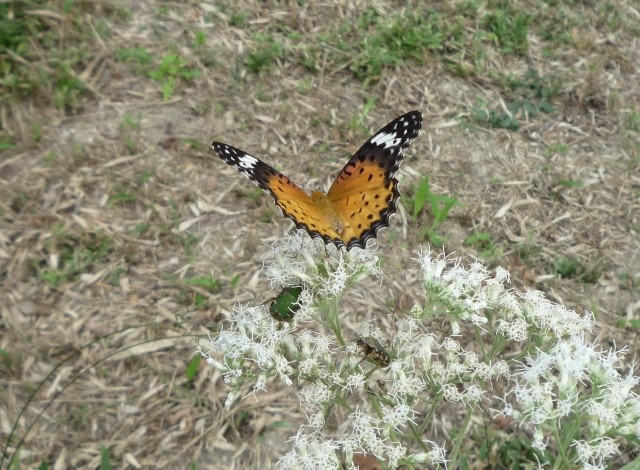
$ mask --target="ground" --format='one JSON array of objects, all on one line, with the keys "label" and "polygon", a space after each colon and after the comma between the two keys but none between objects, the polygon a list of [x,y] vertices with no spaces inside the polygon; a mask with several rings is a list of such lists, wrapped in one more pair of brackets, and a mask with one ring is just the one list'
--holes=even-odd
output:
[{"label": "ground", "polygon": [[[212,153],[210,141],[223,141],[260,157],[306,188],[326,188],[346,160],[372,133],[398,115],[417,108],[424,114],[424,130],[408,151],[400,172],[403,206],[375,242],[386,269],[384,282],[365,284],[345,298],[344,309],[371,319],[391,306],[407,306],[402,285],[415,280],[415,254],[421,245],[510,270],[514,289],[536,289],[577,311],[595,313],[594,339],[607,346],[627,347],[629,364],[638,356],[640,255],[640,14],[634,1],[517,3],[499,6],[489,2],[458,2],[406,9],[396,2],[274,2],[170,3],[150,0],[133,3],[92,2],[10,2],[0,6],[3,24],[20,25],[2,41],[3,78],[0,121],[0,270],[1,432],[4,438],[17,426],[5,452],[31,468],[44,460],[57,468],[97,467],[104,449],[118,468],[268,468],[284,453],[301,420],[294,396],[277,386],[230,411],[223,408],[226,390],[220,374],[203,363],[195,364],[197,339],[219,329],[235,302],[258,304],[274,297],[260,270],[269,245],[292,229],[267,196]],[[445,195],[458,202],[440,218],[429,202]],[[432,198],[413,216],[427,179]]]}]

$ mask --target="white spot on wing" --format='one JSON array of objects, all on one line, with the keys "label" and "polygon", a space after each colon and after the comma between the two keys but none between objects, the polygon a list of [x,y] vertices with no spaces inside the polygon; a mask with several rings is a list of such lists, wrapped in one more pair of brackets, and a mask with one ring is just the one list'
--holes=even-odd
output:
[{"label": "white spot on wing", "polygon": [[252,169],[253,169],[258,162],[259,161],[255,158],[249,155],[244,155],[238,158],[238,164],[241,168]]},{"label": "white spot on wing", "polygon": [[370,143],[374,145],[382,145],[386,148],[399,145],[401,143],[402,139],[398,137],[398,133],[379,133],[370,140]]}]

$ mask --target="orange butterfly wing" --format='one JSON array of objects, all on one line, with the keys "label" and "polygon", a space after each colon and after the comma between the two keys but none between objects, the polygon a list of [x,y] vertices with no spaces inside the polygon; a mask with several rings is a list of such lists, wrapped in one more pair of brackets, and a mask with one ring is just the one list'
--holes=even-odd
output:
[{"label": "orange butterfly wing", "polygon": [[311,197],[294,182],[271,166],[241,150],[223,143],[213,142],[212,145],[217,154],[228,164],[235,167],[239,171],[244,174],[255,184],[270,194],[285,216],[293,221],[297,228],[307,231],[312,237],[327,237],[331,238],[340,236],[332,229],[332,222],[328,217],[323,205]]},{"label": "orange butterfly wing", "polygon": [[378,230],[389,225],[389,218],[396,210],[396,204],[399,197],[398,182],[394,177],[401,164],[405,151],[413,140],[418,136],[422,123],[422,114],[418,111],[413,111],[395,119],[377,132],[351,157],[330,188],[327,197],[344,222],[345,228],[340,240],[349,248],[354,246],[365,247],[368,239],[375,238]]},{"label": "orange butterfly wing", "polygon": [[224,161],[244,174],[255,184],[270,194],[285,216],[293,221],[297,228],[306,230],[312,237],[320,237],[327,243],[332,243],[339,247],[345,246],[349,249],[355,246],[365,248],[368,239],[374,238],[380,228],[388,226],[390,217],[396,210],[396,202],[399,197],[398,182],[394,176],[400,165],[406,149],[419,132],[423,118],[419,111],[413,111],[397,118],[374,134],[349,160],[333,183],[328,193],[315,192],[310,196],[291,180],[267,164],[241,150],[223,143],[213,142],[212,147]]}]

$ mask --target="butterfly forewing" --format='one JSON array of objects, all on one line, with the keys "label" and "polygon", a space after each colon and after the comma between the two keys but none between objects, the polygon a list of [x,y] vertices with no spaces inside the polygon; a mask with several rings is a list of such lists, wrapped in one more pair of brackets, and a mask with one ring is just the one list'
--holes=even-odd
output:
[{"label": "butterfly forewing", "polygon": [[[422,115],[420,111],[412,111],[395,119],[377,132],[369,139],[360,148],[349,160],[343,168],[329,190],[328,195],[331,199],[338,200],[343,196],[362,188],[371,186],[371,181],[375,179],[375,183],[383,183],[380,179],[375,178],[377,174],[383,174],[385,184],[393,178],[403,159],[405,151],[413,140],[418,136],[422,123]],[[379,167],[382,172],[376,172],[373,167]]]},{"label": "butterfly forewing", "polygon": [[228,164],[235,167],[239,171],[247,176],[252,182],[272,196],[276,204],[282,211],[284,216],[290,219],[295,223],[297,228],[305,230],[313,236],[333,238],[338,236],[327,221],[326,216],[311,197],[295,183],[274,168],[257,158],[239,149],[223,143],[213,142],[212,146],[218,155]]}]

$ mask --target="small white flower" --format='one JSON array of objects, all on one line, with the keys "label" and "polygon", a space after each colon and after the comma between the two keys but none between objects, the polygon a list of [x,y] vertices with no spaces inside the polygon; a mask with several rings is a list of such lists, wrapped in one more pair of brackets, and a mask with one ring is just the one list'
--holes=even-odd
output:
[{"label": "small white flower", "polygon": [[510,279],[510,273],[505,269],[499,266],[498,266],[495,271],[495,276],[494,281],[502,285],[503,284],[510,284],[511,280]]},{"label": "small white flower", "polygon": [[463,400],[463,396],[458,390],[456,386],[452,384],[447,384],[442,389],[444,400],[451,402],[457,402]]},{"label": "small white flower", "polygon": [[330,353],[330,348],[333,342],[327,335],[319,334],[314,337],[316,355],[320,355],[319,356]]},{"label": "small white flower", "polygon": [[528,422],[534,425],[542,425],[547,421],[553,418],[553,414],[546,409],[542,407],[536,407],[530,409],[527,417]]},{"label": "small white flower", "polygon": [[585,411],[595,419],[589,423],[592,426],[604,426],[603,431],[605,431],[613,427],[616,427],[618,423],[618,417],[616,411],[608,406],[610,404],[597,401],[593,399],[589,399],[585,405]]},{"label": "small white flower", "polygon": [[319,370],[319,363],[316,357],[307,357],[299,362],[298,368],[301,374],[312,375]]},{"label": "small white flower", "polygon": [[447,382],[450,378],[448,369],[443,363],[439,361],[434,361],[431,365],[429,372],[430,372],[430,377],[435,383],[439,384],[443,384]]},{"label": "small white flower", "polygon": [[582,440],[578,441],[575,441],[574,444],[578,455],[578,459],[581,463],[585,464],[589,462],[592,458],[593,454],[591,447],[586,441]]},{"label": "small white flower", "polygon": [[439,255],[435,260],[432,256],[432,251],[423,252],[422,247],[418,254],[422,269],[424,274],[425,282],[428,284],[439,284],[439,281],[446,266],[446,258],[445,254]]},{"label": "small white flower", "polygon": [[341,387],[343,387],[345,383],[345,378],[343,378],[337,371],[335,372],[330,372],[325,374],[323,378],[326,381],[331,384]]},{"label": "small white flower", "polygon": [[325,295],[331,297],[336,296],[342,292],[346,286],[348,280],[348,276],[345,268],[345,264],[343,258],[340,258],[338,265],[334,270],[330,271],[328,277],[322,287],[319,295]]},{"label": "small white flower", "polygon": [[493,373],[493,369],[491,365],[486,363],[480,362],[473,368],[473,376],[481,379],[484,381],[489,381],[492,377]]},{"label": "small white flower", "polygon": [[295,316],[300,321],[306,321],[310,319],[312,314],[316,312],[314,305],[314,298],[311,292],[308,288],[303,288],[297,300],[298,309]]},{"label": "small white flower", "polygon": [[521,342],[525,340],[528,336],[528,324],[524,319],[520,318],[516,318],[511,321],[506,321],[502,319],[498,319],[498,325],[497,332],[505,336],[509,340],[517,342]]},{"label": "small white flower", "polygon": [[484,393],[482,389],[474,384],[465,389],[463,401],[469,405],[474,405],[481,401],[482,397]]},{"label": "small white flower", "polygon": [[386,447],[384,442],[379,436],[379,432],[378,421],[371,416],[356,409],[356,411],[349,416],[354,434],[361,449],[366,452],[374,455],[379,458],[384,458]]},{"label": "small white flower", "polygon": [[476,353],[472,351],[464,351],[461,353],[464,358],[465,363],[471,368],[475,368],[480,364],[479,359],[477,353]]},{"label": "small white flower", "polygon": [[446,452],[444,447],[440,446],[434,442],[427,440],[426,439],[424,443],[432,446],[432,450],[427,453],[423,453],[415,454],[408,456],[408,460],[413,463],[419,463],[417,464],[426,463],[432,465],[446,465]]},{"label": "small white flower", "polygon": [[462,349],[459,342],[450,337],[447,337],[444,341],[442,345],[444,349],[450,352],[458,352]]},{"label": "small white flower", "polygon": [[320,434],[324,427],[326,423],[325,416],[323,410],[315,413],[308,417],[308,425],[316,434]]},{"label": "small white flower", "polygon": [[407,450],[404,446],[398,445],[390,445],[386,447],[386,455],[388,462],[388,468],[396,468],[400,460],[405,457]]},{"label": "small white flower", "polygon": [[353,373],[348,376],[346,382],[344,386],[347,389],[352,393],[356,390],[363,390],[366,383],[366,376],[361,373]]},{"label": "small white flower", "polygon": [[278,467],[285,469],[315,470],[334,469],[340,468],[340,460],[336,452],[339,447],[336,441],[315,436],[306,435],[299,432],[293,439],[293,449],[278,462]]},{"label": "small white flower", "polygon": [[460,362],[451,361],[447,366],[447,375],[450,377],[462,377],[466,375],[471,370],[468,366]]},{"label": "small white flower", "polygon": [[334,397],[334,391],[329,388],[325,385],[321,383],[311,384],[306,386],[300,390],[299,395],[302,403],[305,408],[314,409],[327,403]]},{"label": "small white flower", "polygon": [[609,404],[610,407],[617,408],[622,406],[629,400],[638,397],[632,390],[640,384],[640,377],[636,377],[632,375],[632,370],[630,370],[626,377],[611,380],[606,389],[606,397],[605,401]]},{"label": "small white flower", "polygon": [[493,364],[491,368],[491,372],[494,377],[497,378],[504,376],[506,377],[510,377],[511,373],[508,363],[504,360],[500,360]]},{"label": "small white flower", "polygon": [[506,402],[500,413],[500,415],[509,417],[513,417],[517,419],[517,417],[519,413],[515,411],[512,405]]},{"label": "small white flower", "polygon": [[414,351],[414,356],[426,362],[430,362],[435,353],[434,349],[437,348],[437,337],[432,334],[427,335],[421,335],[415,342],[411,343],[412,350]]},{"label": "small white flower", "polygon": [[404,317],[406,318],[399,319],[396,323],[398,330],[393,342],[402,343],[408,342],[414,340],[417,332],[420,327],[420,325],[417,319],[413,317]]},{"label": "small white flower", "polygon": [[266,374],[263,373],[258,376],[254,384],[252,393],[258,392],[262,392],[266,391],[266,378],[267,380]]},{"label": "small white flower", "polygon": [[544,297],[544,293],[537,291],[529,291],[524,295],[525,305],[525,311],[527,315],[536,326],[545,330],[550,330],[556,337],[561,338],[567,336],[575,336],[584,332],[585,330],[590,331],[593,325],[592,319],[591,315],[579,316],[575,311],[569,310],[563,305],[554,303]]},{"label": "small white flower", "polygon": [[[487,318],[480,315],[474,313],[470,315],[469,319],[470,321],[473,325],[483,329],[484,330],[483,326],[488,324],[489,320]],[[473,309],[478,310],[485,308],[484,304],[483,306],[474,305]]]},{"label": "small white flower", "polygon": [[224,380],[227,383],[234,383],[234,379],[238,378],[242,376],[242,370],[240,369],[229,369],[223,374]]},{"label": "small white flower", "polygon": [[575,445],[578,456],[578,460],[585,466],[591,466],[594,468],[605,468],[605,462],[610,458],[619,453],[618,447],[613,439],[607,437],[603,437],[589,442],[582,440],[573,442],[574,447]]},{"label": "small white flower", "polygon": [[417,412],[405,403],[401,402],[393,407],[385,407],[384,405],[382,409],[383,413],[383,420],[386,425],[398,431],[403,427],[405,427],[407,422],[415,423],[414,419],[417,413]]},{"label": "small white flower", "polygon": [[359,444],[357,439],[353,436],[348,436],[339,440],[340,446],[343,451],[347,454],[352,454],[356,452],[359,448]]},{"label": "small white flower", "polygon": [[558,417],[561,418],[568,416],[573,412],[573,407],[577,398],[577,393],[575,396],[575,400],[570,398],[564,399],[560,399],[556,401],[556,412]]},{"label": "small white flower", "polygon": [[531,447],[542,452],[543,451],[547,448],[548,443],[544,441],[544,436],[542,431],[539,427],[534,430],[533,440],[531,444]]},{"label": "small white flower", "polygon": [[390,395],[398,397],[415,397],[426,387],[425,383],[418,377],[413,377],[406,374],[404,369],[405,365],[402,361],[392,361],[388,369],[392,377],[391,387],[389,391]]}]

